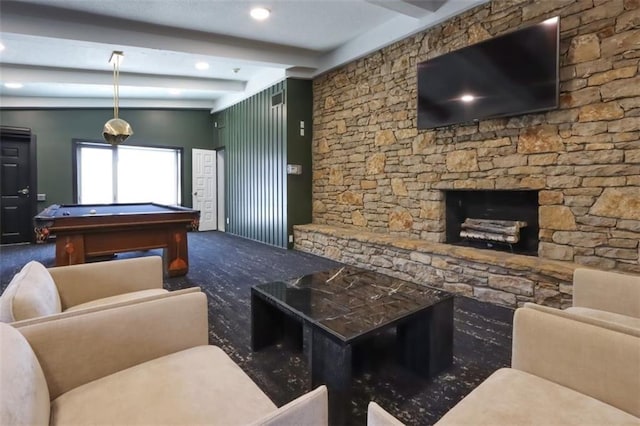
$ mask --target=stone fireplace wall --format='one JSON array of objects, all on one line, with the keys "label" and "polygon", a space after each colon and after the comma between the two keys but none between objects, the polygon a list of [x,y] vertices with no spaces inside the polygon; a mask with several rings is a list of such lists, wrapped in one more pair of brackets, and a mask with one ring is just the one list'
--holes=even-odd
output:
[{"label": "stone fireplace wall", "polygon": [[[510,0],[489,3],[314,79],[313,176],[313,224],[355,227],[360,230],[437,243],[445,242],[443,189],[539,190],[539,258],[630,272],[640,273],[639,253],[640,227],[640,76],[637,69],[640,56],[640,0],[582,0],[526,1]],[[416,65],[421,61],[553,16],[560,16],[560,106],[557,110],[429,130],[416,130]]]}]

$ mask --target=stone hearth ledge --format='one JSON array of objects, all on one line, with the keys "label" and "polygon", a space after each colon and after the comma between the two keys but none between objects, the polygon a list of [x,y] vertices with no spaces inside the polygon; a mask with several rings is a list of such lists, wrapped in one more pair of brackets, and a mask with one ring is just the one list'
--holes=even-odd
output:
[{"label": "stone hearth ledge", "polygon": [[406,280],[439,288],[485,301],[514,308],[528,302],[563,308],[572,305],[572,278],[574,270],[582,266],[575,263],[552,260],[542,258],[433,242],[367,231],[360,228],[319,224],[294,225],[294,248],[303,251],[326,257],[348,264],[368,268]]}]

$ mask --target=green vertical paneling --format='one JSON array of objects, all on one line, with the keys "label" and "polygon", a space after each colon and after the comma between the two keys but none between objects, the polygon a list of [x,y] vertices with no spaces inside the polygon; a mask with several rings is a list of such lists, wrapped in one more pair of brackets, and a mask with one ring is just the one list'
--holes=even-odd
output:
[{"label": "green vertical paneling", "polygon": [[[217,147],[225,146],[227,213],[230,221],[226,228],[227,232],[281,247],[288,247],[288,235],[292,234],[293,224],[311,223],[311,171],[312,88],[311,81],[305,80],[288,79],[269,88],[244,101],[215,114],[213,119],[218,125],[215,141]],[[303,175],[286,175],[286,163],[302,165]],[[272,96],[281,93],[283,102],[272,106]],[[300,121],[305,121],[305,135],[300,135]]]},{"label": "green vertical paneling", "polygon": [[286,198],[286,140],[285,105],[271,106],[271,99],[273,95],[285,90],[286,83],[282,82],[215,115],[214,120],[223,125],[218,132],[218,144],[226,149],[226,171],[227,213],[229,220],[226,230],[237,235],[286,248],[287,235]]}]

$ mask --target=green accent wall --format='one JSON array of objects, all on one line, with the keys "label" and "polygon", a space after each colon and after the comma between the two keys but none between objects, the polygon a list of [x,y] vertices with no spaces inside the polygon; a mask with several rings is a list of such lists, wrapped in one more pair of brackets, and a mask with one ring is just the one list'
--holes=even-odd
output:
[{"label": "green accent wall", "polygon": [[[38,184],[37,193],[46,193],[47,201],[38,203],[39,210],[51,204],[74,203],[73,194],[72,139],[102,141],[102,130],[105,122],[113,117],[113,109],[1,109],[0,114],[0,125],[30,128],[37,137],[37,158]],[[192,207],[191,186],[191,152],[192,148],[213,149],[213,126],[209,110],[121,109],[119,115],[133,126],[134,133],[124,145],[183,147],[182,205]]]},{"label": "green accent wall", "polygon": [[[312,80],[288,79],[286,82],[287,86],[286,94],[287,118],[286,122],[287,130],[287,163],[292,164],[298,164],[302,166],[302,175],[287,175],[287,229],[288,235],[293,235],[293,225],[312,223],[312,125],[313,103]],[[301,135],[301,121],[303,124],[304,135]],[[288,247],[294,247],[291,242]]]},{"label": "green accent wall", "polygon": [[[214,139],[216,147],[225,149],[225,172],[226,210],[229,221],[226,227],[227,232],[280,247],[289,247],[288,236],[293,234],[293,224],[311,223],[311,139],[312,85],[310,80],[288,79],[214,115],[213,120],[217,130]],[[302,175],[287,175],[287,163],[302,165]],[[305,136],[300,136],[300,121],[305,121]],[[273,95],[282,95],[281,102],[274,105]]]}]

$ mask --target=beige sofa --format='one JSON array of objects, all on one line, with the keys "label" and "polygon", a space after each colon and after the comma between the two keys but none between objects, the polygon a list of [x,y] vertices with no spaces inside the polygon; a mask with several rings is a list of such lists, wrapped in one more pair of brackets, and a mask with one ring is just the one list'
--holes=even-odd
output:
[{"label": "beige sofa", "polygon": [[32,261],[25,265],[14,277],[0,297],[0,321],[9,323],[39,317],[115,304],[157,296],[168,292],[163,287],[162,257],[158,256],[145,257],[56,267],[48,269],[38,262]]},{"label": "beige sofa", "polygon": [[565,310],[578,315],[598,319],[635,328],[640,330],[640,275],[632,275],[606,271],[579,268],[574,271],[573,282],[573,305]]},{"label": "beige sofa", "polygon": [[[497,425],[527,424],[532,425],[623,425],[640,425],[640,336],[635,329],[546,307],[528,306],[515,310],[512,355],[512,367],[496,371],[440,419],[438,425],[490,424]],[[369,406],[368,426],[395,426],[402,424],[374,403]]]},{"label": "beige sofa", "polygon": [[270,425],[327,425],[327,388],[321,387],[278,409],[256,385],[220,348],[208,345],[207,303],[205,294],[197,292],[58,318],[41,321],[31,325],[16,327],[0,323],[0,424],[59,425],[117,424],[122,425],[204,424],[235,425],[259,424]]}]

